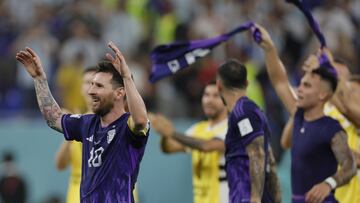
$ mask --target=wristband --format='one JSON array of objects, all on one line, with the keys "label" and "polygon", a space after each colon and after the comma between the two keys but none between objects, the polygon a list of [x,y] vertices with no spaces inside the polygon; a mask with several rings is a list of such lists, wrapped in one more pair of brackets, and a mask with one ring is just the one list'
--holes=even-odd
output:
[{"label": "wristband", "polygon": [[337,187],[337,183],[335,179],[333,177],[329,177],[324,181],[333,189],[335,189]]}]

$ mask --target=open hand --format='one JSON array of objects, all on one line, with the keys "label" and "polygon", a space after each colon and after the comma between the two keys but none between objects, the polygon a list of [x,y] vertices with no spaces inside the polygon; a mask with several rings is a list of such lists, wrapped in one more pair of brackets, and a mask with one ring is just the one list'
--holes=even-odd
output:
[{"label": "open hand", "polygon": [[113,50],[115,54],[115,58],[109,53],[106,54],[106,57],[113,65],[123,78],[131,78],[131,72],[129,68],[126,63],[125,59],[123,55],[116,45],[112,42],[109,42],[108,46]]},{"label": "open hand", "polygon": [[304,63],[302,69],[306,72],[310,72],[319,67],[319,61],[318,56],[317,56],[313,54],[309,56]]},{"label": "open hand", "polygon": [[16,54],[16,59],[25,66],[25,68],[32,78],[45,77],[45,74],[41,64],[40,58],[38,56],[31,48],[27,47],[24,49],[26,50],[20,51]]},{"label": "open hand", "polygon": [[158,114],[149,113],[148,116],[154,130],[160,134],[161,136],[168,137],[172,136],[174,132],[174,128],[172,122],[166,118],[162,115]]}]

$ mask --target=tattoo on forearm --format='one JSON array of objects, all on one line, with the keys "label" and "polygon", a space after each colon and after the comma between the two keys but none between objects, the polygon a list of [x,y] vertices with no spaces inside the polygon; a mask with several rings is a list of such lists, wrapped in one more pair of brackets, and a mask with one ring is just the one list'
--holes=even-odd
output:
[{"label": "tattoo on forearm", "polygon": [[274,199],[275,203],[280,203],[281,201],[281,195],[280,184],[276,171],[276,163],[271,147],[269,147],[269,156],[270,170],[268,186],[267,188],[269,189]]},{"label": "tattoo on forearm", "polygon": [[173,136],[172,137],[177,141],[184,145],[194,149],[203,150],[202,140],[187,136],[180,133],[175,132]]},{"label": "tattoo on forearm", "polygon": [[355,163],[354,158],[350,149],[349,148],[347,140],[347,136],[344,131],[340,131],[332,138],[331,147],[334,154],[340,167],[337,171],[334,176],[333,176],[337,183],[337,186],[341,186],[347,183],[355,175],[356,171],[356,167]]},{"label": "tattoo on forearm", "polygon": [[265,178],[265,162],[264,141],[264,137],[262,136],[258,136],[260,137],[255,138],[250,144],[246,146],[246,150],[248,154],[250,163],[249,165],[251,184],[251,197],[252,201],[257,200],[261,201],[264,186]]},{"label": "tattoo on forearm", "polygon": [[35,87],[37,98],[38,104],[43,116],[47,122],[48,126],[59,132],[63,132],[60,128],[56,127],[56,121],[61,117],[62,113],[60,108],[52,96],[46,79],[37,79],[39,80],[35,80]]}]

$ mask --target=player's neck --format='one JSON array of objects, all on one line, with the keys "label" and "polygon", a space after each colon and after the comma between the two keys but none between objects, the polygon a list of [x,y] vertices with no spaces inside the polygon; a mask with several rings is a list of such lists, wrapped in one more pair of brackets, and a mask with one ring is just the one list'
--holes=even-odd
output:
[{"label": "player's neck", "polygon": [[324,116],[324,112],[323,111],[324,106],[323,104],[319,105],[321,104],[317,105],[311,108],[305,110],[304,113],[304,119],[307,121],[313,121],[318,119]]},{"label": "player's neck", "polygon": [[246,95],[246,90],[224,90],[223,94],[224,100],[225,98],[227,108],[230,113],[233,109],[236,103],[239,98],[247,96]]},{"label": "player's neck", "polygon": [[123,115],[125,112],[124,108],[120,108],[114,105],[113,109],[108,113],[100,118],[101,123],[101,127],[106,127],[113,122]]},{"label": "player's neck", "polygon": [[227,117],[227,112],[224,110],[220,115],[213,118],[211,118],[207,121],[209,121],[209,125],[212,126],[216,125],[224,121]]}]

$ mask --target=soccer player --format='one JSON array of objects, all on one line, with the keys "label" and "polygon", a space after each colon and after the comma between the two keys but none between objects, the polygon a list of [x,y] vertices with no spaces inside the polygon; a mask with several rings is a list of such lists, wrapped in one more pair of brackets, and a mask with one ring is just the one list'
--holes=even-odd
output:
[{"label": "soccer player", "polygon": [[193,185],[194,203],[228,203],[228,189],[224,167],[224,140],[227,129],[227,114],[225,106],[218,92],[215,82],[206,85],[202,97],[202,108],[207,120],[201,121],[191,126],[185,133],[176,132],[170,120],[159,114],[149,116],[151,122],[154,130],[158,132],[161,136],[161,144],[162,150],[166,153],[187,152],[191,152],[192,156]]},{"label": "soccer player", "polygon": [[[97,65],[98,69],[88,92],[92,99],[92,111],[96,114],[88,114],[84,115],[74,114],[64,114],[53,98],[49,89],[46,77],[39,58],[33,50],[28,48],[16,54],[16,59],[23,64],[28,72],[34,80],[36,93],[40,109],[48,125],[52,128],[64,134],[65,139],[81,141],[83,143],[82,172],[81,189],[80,187],[81,198],[81,202],[87,203],[90,202],[133,202],[132,190],[137,179],[140,162],[143,156],[148,136],[149,124],[145,105],[135,86],[131,76],[131,72],[120,50],[110,41],[109,46],[115,53],[115,58],[110,53],[106,54],[107,61],[101,62]],[[127,102],[128,108],[130,113],[124,112],[125,101]]]},{"label": "soccer player", "polygon": [[219,67],[218,71],[217,84],[220,94],[224,98],[228,111],[230,112],[228,124],[228,129],[225,141],[226,172],[227,174],[230,193],[229,194],[229,203],[247,202],[256,203],[264,203],[281,202],[281,197],[278,180],[274,166],[275,161],[270,148],[270,129],[265,115],[254,102],[246,96],[246,88],[248,84],[247,77],[247,71],[244,65],[232,59],[227,61]]},{"label": "soccer player", "polygon": [[[58,170],[63,170],[70,166],[70,176],[68,189],[66,203],[80,203],[80,190],[81,174],[82,146],[81,142],[73,141],[64,141],[61,145],[56,155],[56,166]],[[87,112],[84,113],[88,114],[92,112],[90,110],[91,106],[92,101],[90,95],[87,93],[91,85],[94,75],[96,71],[96,67],[91,67],[84,70],[81,91],[81,95],[85,100],[87,108]]]},{"label": "soccer player", "polygon": [[[348,120],[344,113],[340,109],[346,108],[347,103],[341,102],[338,97],[341,97],[339,92],[345,91],[349,91],[341,88],[337,87],[337,91],[330,100],[325,104],[324,109],[324,114],[338,121],[346,132],[348,136],[347,137],[347,141],[350,148],[355,157],[359,160],[359,138],[356,127],[353,123]],[[345,203],[360,202],[360,181],[358,177],[354,176],[349,183],[336,189],[335,194],[336,199],[341,203]],[[293,119],[291,118],[285,128],[283,132],[282,139],[282,144],[285,149],[291,148],[291,139],[293,127]],[[340,81],[342,80],[346,80],[351,83],[358,83],[350,78],[350,73],[347,67],[344,63],[340,62],[336,62],[335,65]],[[356,93],[356,87],[352,91]],[[310,71],[309,69],[304,71]],[[318,57],[313,57],[316,59]],[[355,87],[355,84],[352,85]],[[356,164],[359,166],[359,163]]]},{"label": "soccer player", "polygon": [[[269,35],[264,28],[257,26],[261,33],[262,40],[259,44],[264,51],[267,71],[273,86],[286,108],[294,119],[291,156],[292,160],[291,172],[292,192],[292,203],[313,202],[337,202],[334,196],[334,192],[336,188],[345,184],[355,175],[355,162],[347,143],[346,134],[343,129],[337,121],[323,114],[324,105],[331,97],[337,86],[337,78],[327,67],[321,66],[310,72],[305,73],[298,88],[296,96],[291,90],[286,72]],[[330,61],[331,57],[327,55]],[[340,164],[340,168],[336,167]]]}]

